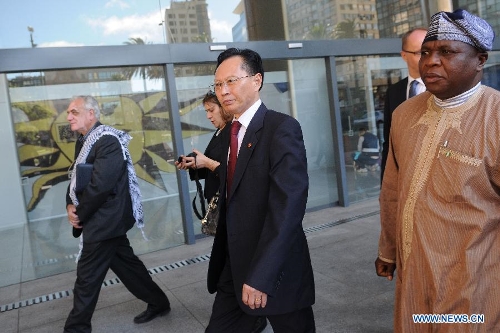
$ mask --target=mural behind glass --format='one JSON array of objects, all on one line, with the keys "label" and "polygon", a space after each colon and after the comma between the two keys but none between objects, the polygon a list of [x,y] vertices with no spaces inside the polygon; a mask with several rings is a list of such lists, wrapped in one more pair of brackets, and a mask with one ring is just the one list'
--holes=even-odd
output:
[{"label": "mural behind glass", "polygon": [[[105,68],[107,69],[10,74],[9,91],[28,218],[29,246],[24,246],[22,280],[27,280],[74,269],[74,255],[78,249],[78,240],[73,239],[67,222],[65,206],[65,194],[69,182],[68,171],[73,161],[76,136],[70,129],[66,120],[66,109],[72,96],[89,94],[96,97],[101,107],[101,122],[127,132],[133,137],[129,148],[142,192],[148,241],[134,228],[129,234],[135,250],[140,254],[184,243],[181,213],[178,194],[177,179],[169,120],[170,114],[168,99],[165,92],[163,74],[156,78],[142,78],[125,68]],[[201,96],[192,95],[189,100],[180,100],[179,111],[182,117],[200,107]],[[195,123],[182,123],[183,135],[187,137],[199,136],[212,130]],[[44,84],[28,86],[27,82],[36,82]],[[150,69],[162,72],[162,66]]]}]

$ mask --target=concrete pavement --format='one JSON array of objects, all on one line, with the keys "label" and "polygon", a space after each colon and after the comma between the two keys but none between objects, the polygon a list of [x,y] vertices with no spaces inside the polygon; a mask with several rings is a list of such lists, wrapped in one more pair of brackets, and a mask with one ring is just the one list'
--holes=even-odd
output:
[{"label": "concrete pavement", "polygon": [[[374,269],[379,231],[379,212],[378,199],[372,199],[346,207],[331,207],[307,213],[303,223],[310,249],[316,284],[316,303],[313,307],[318,332],[381,333],[392,333],[394,283],[376,276]],[[208,322],[214,296],[206,292],[206,275],[209,255],[213,238],[198,239],[195,245],[185,245],[140,256],[158,284],[168,294],[173,310],[166,316],[160,317],[148,323],[139,325],[133,323],[133,317],[145,309],[145,304],[131,295],[112,273],[108,273],[93,319],[93,332],[113,333],[136,332],[157,332],[202,333]],[[75,278],[75,271],[0,288],[0,332],[9,333],[46,333],[62,332],[65,320],[72,307],[73,296],[71,291]],[[264,332],[272,332],[270,325]]]}]

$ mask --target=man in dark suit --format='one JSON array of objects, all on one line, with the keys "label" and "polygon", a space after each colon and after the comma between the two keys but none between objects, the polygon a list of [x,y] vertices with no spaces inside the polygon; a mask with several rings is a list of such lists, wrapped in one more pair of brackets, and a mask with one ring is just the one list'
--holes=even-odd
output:
[{"label": "man in dark suit", "polygon": [[[384,173],[387,156],[389,149],[389,140],[392,114],[395,109],[408,98],[425,91],[425,86],[420,76],[418,65],[421,55],[420,51],[422,43],[427,32],[426,28],[415,28],[405,33],[402,38],[402,47],[401,56],[407,65],[408,71],[408,77],[407,77],[388,87],[386,94],[384,110],[384,138],[382,154],[381,169],[381,182]],[[412,89],[412,81],[416,81],[413,85]]]},{"label": "man in dark suit", "polygon": [[[128,134],[108,126],[103,125],[99,122],[100,110],[97,102],[92,96],[78,96],[71,101],[67,110],[67,119],[72,130],[80,134],[76,143],[75,154],[75,162],[66,198],[66,204],[69,223],[73,226],[73,233],[75,237],[81,236],[81,247],[77,268],[77,278],[74,288],[74,304],[65,324],[64,332],[92,332],[91,319],[97,303],[101,287],[108,269],[112,270],[131,293],[148,304],[147,310],[134,318],[134,323],[144,323],[170,311],[170,303],[164,292],[153,280],[141,260],[135,255],[125,234],[136,222],[139,227],[143,226],[142,206],[137,181],[127,146],[131,138]],[[92,164],[90,181],[81,192],[76,192],[78,172],[83,172],[77,166],[83,163]]]},{"label": "man in dark suit", "polygon": [[[235,141],[232,149],[229,137],[224,141],[227,154],[223,154],[221,176],[227,182],[221,182],[221,213],[210,260],[207,285],[210,293],[217,292],[213,306],[212,313],[206,332],[250,332],[256,316],[266,316],[275,332],[316,332],[312,305],[315,301],[314,279],[308,246],[302,225],[307,200],[308,188],[307,159],[300,124],[290,116],[267,109],[260,99],[259,92],[263,83],[264,74],[261,57],[254,50],[230,48],[219,55],[214,84],[215,92],[224,109],[234,115],[230,136],[234,135]],[[233,177],[231,177],[231,161],[237,152],[237,159]],[[238,131],[237,122],[241,125]]]}]

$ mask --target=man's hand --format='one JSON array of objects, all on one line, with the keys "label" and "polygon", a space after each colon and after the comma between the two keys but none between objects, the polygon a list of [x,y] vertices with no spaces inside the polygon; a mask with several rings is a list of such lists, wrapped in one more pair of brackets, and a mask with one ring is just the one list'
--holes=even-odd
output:
[{"label": "man's hand", "polygon": [[387,277],[388,281],[392,281],[394,272],[396,268],[396,264],[394,263],[389,263],[384,261],[379,258],[377,258],[375,262],[375,266],[377,275],[383,277]]},{"label": "man's hand", "polygon": [[242,290],[242,299],[243,303],[253,309],[262,307],[263,308],[266,306],[267,302],[267,294],[259,291],[246,284],[244,284]]},{"label": "man's hand", "polygon": [[68,206],[67,204],[67,210],[68,220],[71,225],[75,228],[79,229],[83,227],[80,225],[80,221],[78,216],[76,213],[76,208],[73,204],[69,204]]}]

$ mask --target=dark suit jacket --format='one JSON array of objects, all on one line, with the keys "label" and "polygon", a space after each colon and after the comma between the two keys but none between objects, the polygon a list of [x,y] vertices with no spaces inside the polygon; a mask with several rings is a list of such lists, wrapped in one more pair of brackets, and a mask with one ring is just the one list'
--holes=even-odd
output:
[{"label": "dark suit jacket", "polygon": [[384,139],[382,155],[381,168],[381,182],[382,180],[384,171],[387,159],[387,155],[389,150],[389,142],[390,130],[392,118],[392,114],[397,107],[407,99],[407,95],[408,77],[403,79],[388,87],[386,94],[384,109]]},{"label": "dark suit jacket", "polygon": [[[194,169],[189,169],[190,180],[195,180],[195,174],[197,173],[199,179],[205,179],[204,192],[204,196],[208,203],[215,194],[219,188],[220,183],[219,172],[221,168],[217,167],[212,173],[208,168]],[[230,131],[230,125],[226,125],[222,130],[220,134],[216,136],[217,130],[214,134],[212,138],[206,148],[204,155],[216,161],[221,162],[223,153],[222,137],[224,137],[224,132]]]},{"label": "dark suit jacket", "polygon": [[[117,138],[110,135],[104,135],[94,144],[85,162],[94,164],[91,181],[84,191],[78,195],[79,204],[77,208],[77,214],[83,226],[83,236],[84,242],[98,242],[124,235],[135,224],[129,190],[128,177],[126,162],[123,157],[122,148]],[[82,144],[78,139],[75,150],[75,160],[82,148]],[[65,202],[70,205],[72,202],[69,196],[69,185]]]},{"label": "dark suit jacket", "polygon": [[[226,259],[229,255],[236,295],[241,307],[245,312],[256,315],[271,315],[287,313],[312,305],[315,300],[314,281],[308,246],[302,225],[308,194],[308,179],[306,154],[300,125],[294,118],[268,109],[262,104],[251,121],[243,139],[238,157],[229,200],[226,203],[225,182],[221,183],[221,213],[210,261],[208,275],[208,290],[212,293],[216,292],[218,280]],[[243,283],[269,294],[266,308],[252,310],[242,303],[241,296]],[[229,146],[229,133],[224,140],[224,151],[222,165],[227,166],[227,153]],[[226,166],[221,169],[221,180],[226,177]]]}]

